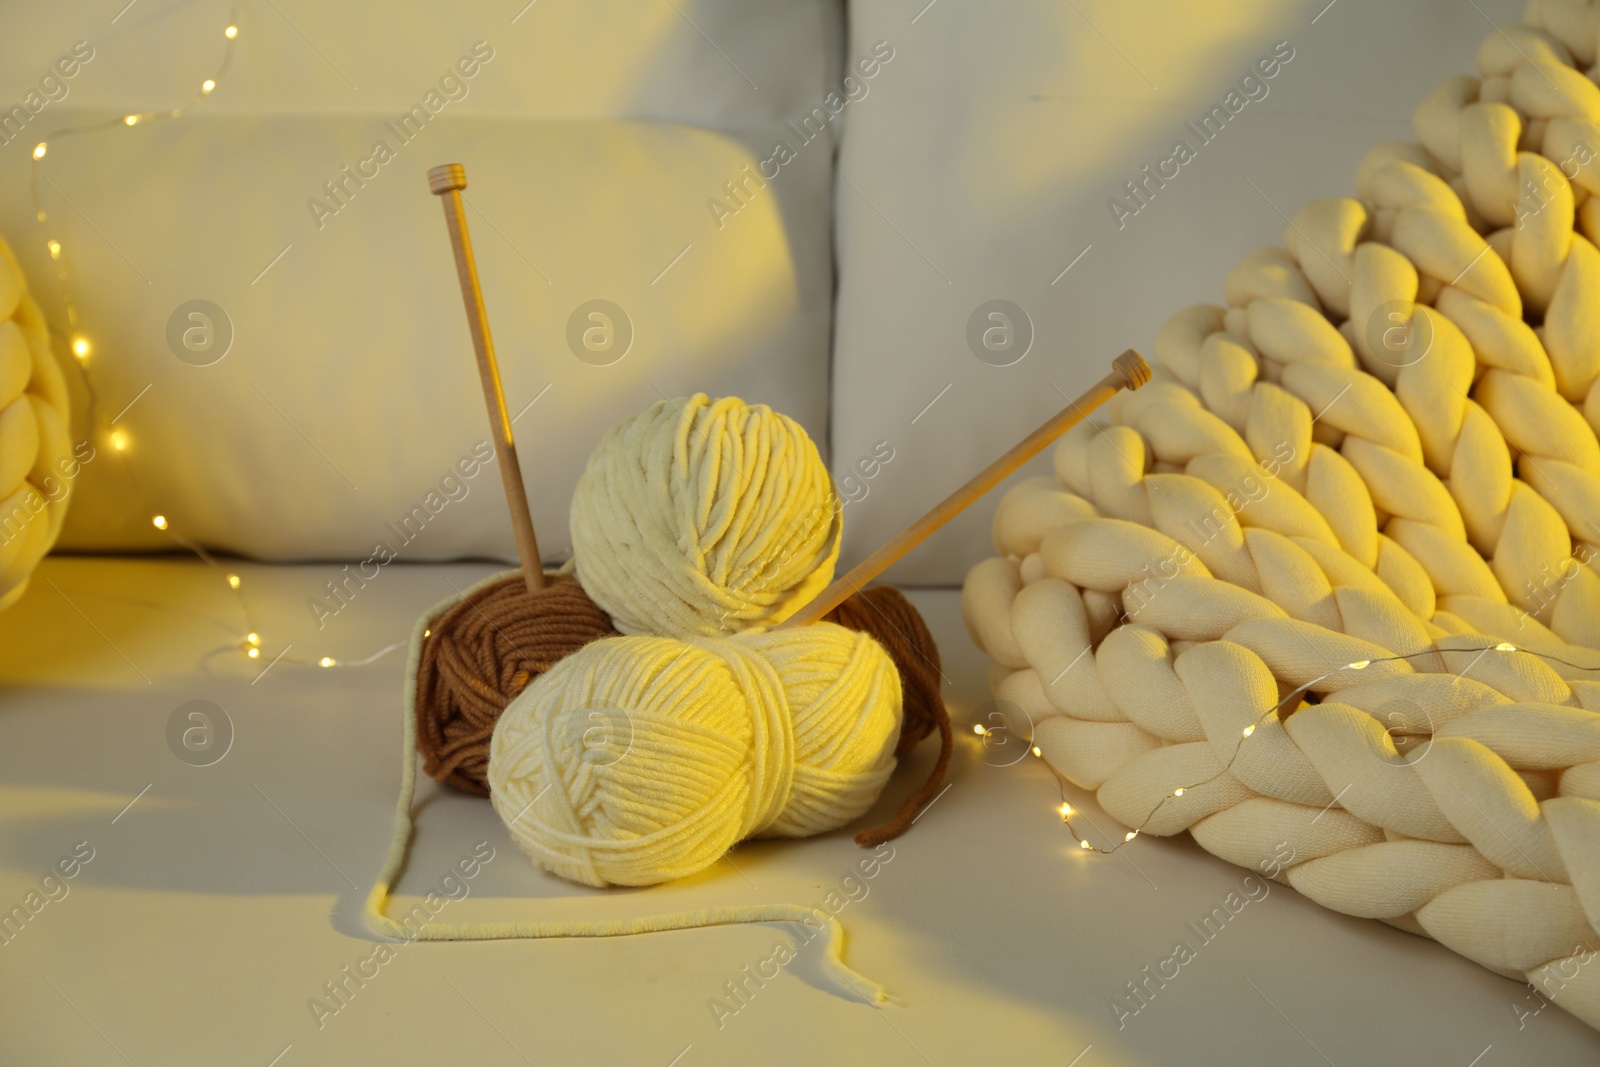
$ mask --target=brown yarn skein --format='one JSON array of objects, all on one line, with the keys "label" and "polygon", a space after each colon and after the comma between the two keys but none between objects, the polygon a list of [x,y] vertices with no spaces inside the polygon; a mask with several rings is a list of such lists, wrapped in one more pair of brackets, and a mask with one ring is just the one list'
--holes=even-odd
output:
[{"label": "brown yarn skein", "polygon": [[418,660],[415,702],[417,744],[427,774],[439,781],[478,796],[489,796],[487,777],[490,743],[497,720],[511,700],[534,679],[593,640],[617,635],[608,618],[571,576],[555,576],[530,599],[521,573],[513,573],[448,609],[431,623]]},{"label": "brown yarn skein", "polygon": [[938,648],[920,613],[899,590],[891,586],[873,586],[848,598],[823,619],[874,637],[886,649],[898,668],[902,683],[903,714],[901,734],[896,750],[897,757],[905,755],[937,728],[941,736],[940,754],[924,785],[906,799],[897,815],[882,826],[858,832],[854,841],[863,848],[870,848],[904,834],[924,804],[932,798],[942,782],[953,752],[953,728],[940,689],[942,678]]},{"label": "brown yarn skein", "polygon": [[[520,573],[514,573],[452,606],[430,624],[418,658],[415,701],[417,748],[424,760],[424,771],[438,781],[475,795],[488,796],[487,772],[493,728],[505,707],[534,679],[593,640],[617,635],[609,618],[571,576],[556,576],[530,600]],[[940,691],[941,676],[937,646],[916,608],[895,587],[877,586],[849,598],[824,619],[872,637],[882,644],[900,670],[903,695],[903,720],[896,755],[905,755],[937,728],[941,734],[941,753],[927,782],[905,802],[898,814],[886,825],[857,833],[856,842],[869,848],[902,834],[942,781],[953,747],[952,727]]]}]

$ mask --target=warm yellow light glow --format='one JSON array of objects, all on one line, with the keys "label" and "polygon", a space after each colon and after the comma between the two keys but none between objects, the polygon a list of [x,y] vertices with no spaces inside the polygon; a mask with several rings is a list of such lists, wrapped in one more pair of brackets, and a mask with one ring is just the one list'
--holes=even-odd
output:
[{"label": "warm yellow light glow", "polygon": [[1069,803],[1062,803],[1059,808],[1059,812],[1062,818],[1065,819],[1069,817],[1074,813]]},{"label": "warm yellow light glow", "polygon": [[1254,724],[1244,728],[1241,735],[1246,738],[1250,737],[1253,733],[1255,728]]},{"label": "warm yellow light glow", "polygon": [[240,588],[241,580],[237,574],[229,574],[227,577],[227,581],[231,589],[236,589]]},{"label": "warm yellow light glow", "polygon": [[1036,745],[1032,747],[1032,754],[1036,757],[1042,757],[1042,749]]},{"label": "warm yellow light glow", "polygon": [[128,445],[128,439],[126,434],[122,430],[112,431],[110,438],[113,447],[117,452],[125,451]]},{"label": "warm yellow light glow", "polygon": [[254,659],[259,658],[260,654],[260,649],[255,647],[248,648],[246,653],[249,658]]},{"label": "warm yellow light glow", "polygon": [[1131,830],[1125,834],[1125,841],[1131,842],[1138,834],[1138,830]]},{"label": "warm yellow light glow", "polygon": [[226,38],[231,40],[237,37],[238,33],[238,28],[234,25],[228,25],[223,32]]},{"label": "warm yellow light glow", "polygon": [[1508,652],[1517,651],[1517,647],[1512,644],[1507,642],[1502,642],[1493,647],[1497,651]]},{"label": "warm yellow light glow", "polygon": [[1371,660],[1363,660],[1354,662],[1349,665],[1350,669],[1360,670],[1370,665]]},{"label": "warm yellow light glow", "polygon": [[1180,797],[1185,794],[1185,789],[1183,787],[1179,787],[1173,791],[1173,797]]},{"label": "warm yellow light glow", "polygon": [[59,242],[51,239],[47,244],[48,249],[52,259],[58,259],[61,251],[61,246]]},{"label": "warm yellow light glow", "polygon": [[44,158],[48,150],[46,142],[40,142],[35,147],[32,154],[34,159],[37,160]]},{"label": "warm yellow light glow", "polygon": [[140,120],[140,116],[136,114],[129,114],[122,119],[126,125],[131,127],[137,124]]},{"label": "warm yellow light glow", "polygon": [[246,635],[246,641],[252,646],[259,646],[261,642],[259,634],[254,632],[251,632]]},{"label": "warm yellow light glow", "polygon": [[216,84],[214,80],[208,79],[202,83],[201,90],[202,94],[208,94],[214,89]]},{"label": "warm yellow light glow", "polygon": [[336,664],[336,660],[331,657],[325,656],[319,660],[319,665],[324,668],[328,668],[333,666]]},{"label": "warm yellow light glow", "polygon": [[85,337],[79,336],[74,339],[72,343],[72,350],[76,356],[82,359],[87,357],[91,350],[91,346]]},{"label": "warm yellow light glow", "polygon": [[1091,844],[1089,843],[1087,839],[1084,839],[1079,842],[1081,849],[1088,850],[1092,848]]},{"label": "warm yellow light glow", "polygon": [[973,731],[977,736],[983,736],[986,732],[985,727],[981,724],[974,724]]},{"label": "warm yellow light glow", "polygon": [[431,636],[431,628],[429,629],[425,629],[424,638]]},{"label": "warm yellow light glow", "polygon": [[152,519],[152,523],[155,528],[159,530],[166,530],[168,527],[168,522],[165,516],[157,514]]}]

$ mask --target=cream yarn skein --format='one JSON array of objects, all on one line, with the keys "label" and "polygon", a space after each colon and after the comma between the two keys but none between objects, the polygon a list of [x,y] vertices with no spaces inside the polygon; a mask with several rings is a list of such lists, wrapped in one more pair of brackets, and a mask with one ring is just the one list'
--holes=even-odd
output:
[{"label": "cream yarn skein", "polygon": [[0,610],[15,602],[24,592],[31,572],[55,541],[64,517],[71,483],[69,473],[75,469],[69,432],[70,408],[64,377],[53,353],[43,315],[28,291],[20,270],[7,244],[0,238]]},{"label": "cream yarn skein", "polygon": [[639,636],[600,640],[565,658],[510,703],[494,729],[488,775],[492,801],[520,848],[546,870],[588,885],[648,885],[686,876],[711,865],[738,841],[750,836],[805,836],[836,828],[867,812],[893,771],[901,714],[901,681],[892,660],[872,638],[833,624],[819,623],[807,628],[688,641]]},{"label": "cream yarn skein", "polygon": [[698,394],[684,400],[664,401],[613,426],[595,449],[574,492],[569,522],[580,583],[622,634],[658,634],[681,638],[721,635],[776,626],[819,594],[832,580],[842,530],[830,476],[813,442],[795,421],[762,405]]}]

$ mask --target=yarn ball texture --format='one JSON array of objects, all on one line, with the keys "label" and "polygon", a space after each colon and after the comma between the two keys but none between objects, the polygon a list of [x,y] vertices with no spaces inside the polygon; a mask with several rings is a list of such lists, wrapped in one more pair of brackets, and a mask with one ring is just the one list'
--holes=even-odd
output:
[{"label": "yarn ball texture", "polygon": [[830,476],[813,442],[797,422],[763,405],[699,394],[686,399],[663,401],[609,429],[592,454],[574,492],[569,522],[579,581],[621,634],[654,634],[682,638],[723,635],[775,626],[814,598],[832,581],[842,526]]},{"label": "yarn ball texture", "polygon": [[922,809],[938,793],[953,754],[954,742],[951,721],[940,690],[943,677],[938,648],[920,613],[899,590],[891,586],[873,586],[850,597],[827,615],[824,620],[869,634],[885,647],[899,671],[902,689],[902,725],[895,755],[905,756],[934,731],[940,734],[940,752],[923,785],[906,798],[896,815],[881,826],[860,830],[854,838],[859,846],[870,849],[907,831]]},{"label": "yarn ball texture", "polygon": [[83,458],[75,455],[70,437],[70,407],[64,376],[51,348],[44,317],[29,292],[18,264],[6,242],[0,238],[0,610],[22,597],[33,569],[53,545],[64,520],[71,483]]},{"label": "yarn ball texture", "polygon": [[520,848],[538,865],[563,877],[593,886],[654,884],[690,875],[711,865],[742,839],[754,836],[806,836],[837,828],[867,812],[892,774],[900,731],[901,685],[894,663],[874,639],[828,622],[797,629],[686,641],[644,635],[594,641],[553,666],[509,705],[494,730],[489,765],[490,798]]},{"label": "yarn ball texture", "polygon": [[[505,707],[534,679],[591,641],[617,636],[608,618],[569,575],[551,575],[549,585],[532,597],[527,596],[520,571],[509,571],[467,592],[465,597],[429,620],[418,652],[414,704],[417,744],[429,777],[476,796],[489,796],[487,774],[490,744],[494,727]],[[942,678],[938,648],[921,615],[901,592],[890,586],[873,586],[847,600],[823,619],[869,635],[886,648],[901,677],[904,715],[895,754],[904,755],[937,729],[946,742],[930,783],[936,787],[949,760],[949,718],[940,689]]]},{"label": "yarn ball texture", "polygon": [[418,751],[423,755],[425,772],[436,780],[477,796],[488,796],[487,774],[490,739],[503,709],[533,680],[588,642],[617,634],[606,617],[571,576],[551,575],[545,587],[530,596],[519,570],[476,590],[431,621],[418,659],[415,695]]}]

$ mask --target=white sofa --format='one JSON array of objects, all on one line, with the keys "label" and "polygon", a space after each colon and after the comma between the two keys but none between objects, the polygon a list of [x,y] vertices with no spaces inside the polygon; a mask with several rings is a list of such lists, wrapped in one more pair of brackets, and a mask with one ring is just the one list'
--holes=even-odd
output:
[{"label": "white sofa", "polygon": [[[397,5],[141,1],[121,11],[12,4],[0,40],[0,103],[22,100],[82,40],[94,53],[0,144],[0,225],[63,340],[69,333],[45,239],[60,239],[72,271],[100,419],[60,546],[0,625],[0,1063],[1024,1063],[1594,1063],[1600,1034],[1432,942],[1326,911],[1175,840],[1142,841],[1113,859],[1081,855],[1054,812],[1061,798],[1042,766],[963,733],[949,787],[871,881],[845,880],[861,856],[847,834],[745,846],[702,876],[646,891],[594,892],[535,872],[483,801],[424,786],[402,898],[425,894],[461,857],[492,849],[454,921],[636,914],[739,903],[840,901],[851,961],[899,999],[880,1011],[836,996],[809,948],[776,979],[757,972],[793,934],[782,927],[719,928],[625,939],[405,945],[379,966],[360,909],[385,849],[397,787],[403,652],[353,665],[405,637],[418,612],[513,557],[497,478],[462,481],[403,552],[328,618],[309,605],[488,435],[443,228],[422,174],[441,161],[466,164],[474,235],[540,539],[552,562],[567,553],[566,500],[583,458],[606,425],[667,395],[734,392],[794,414],[820,441],[848,503],[844,566],[858,559],[1073,397],[1178,307],[1219,294],[1224,270],[1308,198],[1346,192],[1366,147],[1408,134],[1410,109],[1515,5],[1181,5],[1100,0],[980,6],[953,0],[609,0]],[[985,663],[960,630],[954,585],[987,548],[990,499],[895,568],[940,640],[958,725],[986,721]],[[1260,97],[1131,217],[1106,203],[1170,153],[1173,136],[1282,41],[1292,53]],[[217,89],[184,117],[52,139],[39,171],[49,227],[34,223],[29,152],[48,130],[184,105],[221,62],[230,17],[241,30]],[[194,299],[223,308],[234,337],[221,359],[180,358],[167,339],[173,312]],[[568,323],[594,299],[622,307],[634,334],[625,355],[575,351]],[[974,353],[968,323],[992,300],[1022,309],[1026,350]],[[1248,900],[1172,979],[1151,974],[1230,893]],[[226,751],[207,767],[179,758],[188,702],[204,700]],[[920,781],[934,753],[920,751],[889,788],[880,815]],[[403,137],[387,129],[435,89],[441,103]],[[176,548],[174,534],[225,554],[215,568]],[[1119,1018],[1131,983],[1147,1005]]]}]

